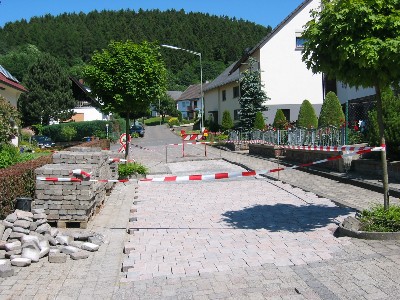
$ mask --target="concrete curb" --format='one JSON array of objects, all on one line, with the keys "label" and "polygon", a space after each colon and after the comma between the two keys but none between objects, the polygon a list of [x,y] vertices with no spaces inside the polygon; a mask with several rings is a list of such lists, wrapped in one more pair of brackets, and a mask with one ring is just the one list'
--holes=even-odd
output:
[{"label": "concrete curb", "polygon": [[344,228],[342,224],[339,224],[339,226],[335,233],[338,237],[344,237],[344,236],[361,239],[372,240],[400,240],[400,232],[369,232],[352,230]]}]

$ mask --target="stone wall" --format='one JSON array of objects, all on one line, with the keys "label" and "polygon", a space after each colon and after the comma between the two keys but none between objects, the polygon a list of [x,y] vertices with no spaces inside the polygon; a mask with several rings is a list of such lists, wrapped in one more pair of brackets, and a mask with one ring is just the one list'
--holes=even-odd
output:
[{"label": "stone wall", "polygon": [[[380,160],[368,159],[364,159],[357,161],[358,160],[352,161],[352,169],[353,171],[361,173],[374,175],[380,177],[382,176],[382,169],[381,162]],[[396,161],[392,162],[388,162],[388,170],[389,178],[397,180],[400,180],[400,163],[399,161]]]}]

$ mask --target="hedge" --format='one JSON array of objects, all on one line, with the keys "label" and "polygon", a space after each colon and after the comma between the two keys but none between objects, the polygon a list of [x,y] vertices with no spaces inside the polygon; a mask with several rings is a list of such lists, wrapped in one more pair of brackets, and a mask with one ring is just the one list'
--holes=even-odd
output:
[{"label": "hedge", "polygon": [[4,219],[6,216],[14,211],[17,197],[30,197],[34,198],[35,194],[36,179],[35,178],[35,169],[47,164],[52,164],[52,155],[48,156],[43,156],[36,159],[20,163],[4,169],[0,169],[0,219]]},{"label": "hedge", "polygon": [[106,138],[106,124],[109,124],[109,137],[118,138],[121,132],[125,132],[125,121],[121,119],[116,119],[118,120],[106,121],[99,120],[97,121],[71,122],[52,125],[46,126],[43,127],[42,132],[43,135],[51,137],[55,142],[68,142],[68,140],[62,133],[62,128],[68,126],[72,127],[76,130],[76,134],[73,140],[76,141],[82,141],[85,137],[89,137],[96,136],[102,138]]}]

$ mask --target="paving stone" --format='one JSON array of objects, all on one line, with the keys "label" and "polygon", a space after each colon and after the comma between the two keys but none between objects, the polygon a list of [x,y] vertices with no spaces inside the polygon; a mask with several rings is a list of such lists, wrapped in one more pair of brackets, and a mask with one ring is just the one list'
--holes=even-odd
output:
[{"label": "paving stone", "polygon": [[22,250],[21,257],[30,259],[32,263],[33,262],[38,262],[40,258],[40,250],[33,246],[33,243],[32,246],[28,246],[23,248]]},{"label": "paving stone", "polygon": [[30,231],[31,230],[20,227],[14,226],[12,230],[13,230],[13,232],[26,234],[26,235],[30,233]]},{"label": "paving stone", "polygon": [[16,242],[6,243],[5,246],[5,250],[8,251],[12,251],[21,250],[22,246],[21,242],[19,241],[14,241]]},{"label": "paving stone", "polygon": [[40,256],[39,254],[40,258],[41,258],[45,256],[50,252],[50,248],[49,241],[47,240],[42,240],[39,245],[40,247]]},{"label": "paving stone", "polygon": [[6,228],[6,230],[4,231],[2,239],[5,241],[7,241],[9,239],[10,235],[12,232],[12,228]]},{"label": "paving stone", "polygon": [[69,255],[70,254],[75,253],[80,251],[80,249],[72,246],[65,246],[61,248],[61,252]]},{"label": "paving stone", "polygon": [[44,213],[37,213],[33,214],[33,220],[44,219],[48,220],[47,219],[47,215]]},{"label": "paving stone", "polygon": [[57,235],[56,237],[56,241],[57,240],[59,244],[64,245],[68,245],[75,240],[73,238],[72,236],[64,235]]},{"label": "paving stone", "polygon": [[27,235],[27,234],[19,232],[14,232],[14,231],[10,233],[9,240],[18,239],[18,240]]},{"label": "paving stone", "polygon": [[5,254],[5,258],[9,258],[13,256],[14,255],[20,255],[22,253],[22,249],[17,249],[19,250],[7,251]]},{"label": "paving stone", "polygon": [[32,211],[33,214],[40,214],[45,213],[45,209],[39,208],[33,208]]},{"label": "paving stone", "polygon": [[4,259],[5,258],[6,250],[0,250],[0,259]]},{"label": "paving stone", "polygon": [[14,229],[16,227],[21,227],[25,229],[29,229],[31,222],[30,222],[26,220],[16,220],[13,225]]},{"label": "paving stone", "polygon": [[6,228],[12,228],[13,227],[13,223],[6,220],[3,220],[2,223]]},{"label": "paving stone", "polygon": [[88,242],[99,245],[99,247],[102,243],[103,245],[103,239],[100,238],[96,236],[92,236],[88,238]]},{"label": "paving stone", "polygon": [[92,243],[86,242],[81,245],[81,249],[84,250],[90,251],[91,252],[98,251],[99,247],[99,245]]},{"label": "paving stone", "polygon": [[51,227],[50,234],[52,237],[56,237],[59,233],[59,229],[57,228]]},{"label": "paving stone", "polygon": [[11,264],[12,266],[25,267],[31,265],[31,260],[27,258],[15,258],[11,260]]},{"label": "paving stone", "polygon": [[4,278],[14,276],[14,269],[9,265],[4,264],[0,264],[0,278]]},{"label": "paving stone", "polygon": [[4,224],[2,224],[4,223],[0,221],[0,242],[2,240],[3,234],[6,228]]},{"label": "paving stone", "polygon": [[44,237],[47,241],[48,239],[48,241],[51,246],[55,246],[59,244],[57,240],[54,237],[49,234],[45,234]]},{"label": "paving stone", "polygon": [[18,219],[24,219],[29,221],[33,221],[32,220],[33,215],[32,212],[25,211],[17,209],[14,213],[15,213]]},{"label": "paving stone", "polygon": [[68,255],[64,253],[54,253],[50,252],[48,256],[48,259],[49,263],[65,263],[67,260]]},{"label": "paving stone", "polygon": [[0,240],[0,250],[5,250],[5,246],[7,243],[8,242],[4,240]]},{"label": "paving stone", "polygon": [[0,259],[0,265],[11,265],[10,262],[10,260],[8,259]]},{"label": "paving stone", "polygon": [[89,253],[85,251],[79,251],[77,252],[71,253],[70,255],[71,259],[76,260],[87,259],[89,257]]},{"label": "paving stone", "polygon": [[14,223],[18,218],[16,213],[12,213],[12,214],[7,215],[5,219],[5,221],[9,222]]},{"label": "paving stone", "polygon": [[43,224],[37,227],[36,232],[39,233],[43,234],[50,233],[51,229],[51,227],[48,223],[44,223],[46,224]]},{"label": "paving stone", "polygon": [[36,228],[39,226],[47,223],[47,219],[40,219],[36,220],[37,221],[30,223],[36,225]]}]

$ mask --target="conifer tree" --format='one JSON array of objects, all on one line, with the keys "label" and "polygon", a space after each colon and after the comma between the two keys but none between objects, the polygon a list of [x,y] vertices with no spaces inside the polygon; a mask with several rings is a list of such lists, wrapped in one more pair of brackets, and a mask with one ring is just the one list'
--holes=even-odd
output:
[{"label": "conifer tree", "polygon": [[298,117],[297,124],[299,127],[310,128],[317,128],[318,126],[318,119],[315,112],[313,105],[311,104],[309,100],[304,100],[301,105]]},{"label": "conifer tree", "polygon": [[258,62],[254,58],[250,57],[249,60],[249,66],[247,70],[243,74],[242,78],[240,79],[241,89],[241,95],[239,101],[241,107],[240,122],[243,130],[251,130],[253,127],[257,111],[266,111],[265,101],[269,99],[263,89],[260,78],[260,71],[257,66]]},{"label": "conifer tree", "polygon": [[273,127],[277,129],[285,129],[288,124],[288,122],[282,110],[280,109],[278,109],[275,116],[273,124]]},{"label": "conifer tree", "polygon": [[330,126],[340,127],[345,121],[345,116],[341,106],[338,98],[334,92],[329,92],[326,96],[324,101],[322,105],[320,116],[318,122],[319,127],[323,127]]},{"label": "conifer tree", "polygon": [[254,128],[256,129],[263,130],[265,127],[265,123],[264,118],[262,112],[258,111],[256,114],[254,124]]},{"label": "conifer tree", "polygon": [[71,87],[72,83],[65,71],[60,65],[54,57],[49,54],[43,54],[30,67],[25,77],[23,82],[30,93],[22,94],[18,102],[18,108],[21,113],[25,125],[39,124],[48,125],[51,119],[58,120],[68,120],[73,114],[72,109],[76,106],[76,101],[73,97]]},{"label": "conifer tree", "polygon": [[227,110],[226,109],[223,113],[221,126],[224,131],[228,130],[232,128],[234,124],[233,125],[233,120],[232,120],[230,112]]}]

